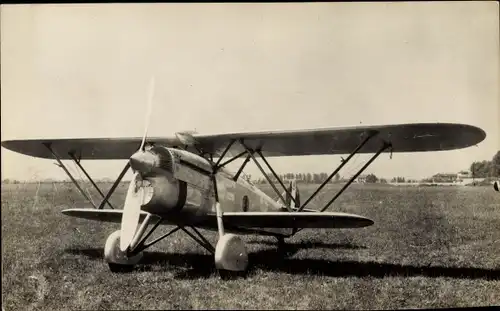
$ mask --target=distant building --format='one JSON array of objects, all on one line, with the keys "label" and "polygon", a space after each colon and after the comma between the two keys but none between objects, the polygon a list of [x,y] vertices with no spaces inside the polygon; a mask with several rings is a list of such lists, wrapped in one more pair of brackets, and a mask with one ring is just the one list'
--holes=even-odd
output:
[{"label": "distant building", "polygon": [[457,173],[457,183],[465,185],[467,184],[471,184],[475,182],[480,182],[485,179],[483,178],[474,178],[472,172],[463,170]]},{"label": "distant building", "polygon": [[457,173],[440,173],[436,174],[429,178],[424,179],[423,182],[429,183],[446,184],[454,184],[465,185],[474,182],[474,180],[478,181],[478,178],[474,179],[472,173],[466,170],[463,170]]},{"label": "distant building", "polygon": [[432,178],[431,177],[433,183],[453,183],[457,181],[457,174],[455,173],[440,173],[433,175]]},{"label": "distant building", "polygon": [[355,180],[356,183],[366,183],[366,180],[368,175],[364,174],[366,175],[359,175]]},{"label": "distant building", "polygon": [[436,183],[443,182],[448,183],[457,181],[457,174],[455,173],[439,173],[433,176],[432,177],[433,182],[438,182]]},{"label": "distant building", "polygon": [[472,172],[468,171],[461,171],[457,173],[457,179],[470,179],[474,176],[472,176]]}]

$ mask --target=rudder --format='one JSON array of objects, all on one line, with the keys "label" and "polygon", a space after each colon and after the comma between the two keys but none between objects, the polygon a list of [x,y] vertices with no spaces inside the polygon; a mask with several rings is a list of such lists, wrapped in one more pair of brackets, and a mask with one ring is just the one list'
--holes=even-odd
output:
[{"label": "rudder", "polygon": [[[288,191],[283,191],[282,196],[285,200],[285,206],[288,211],[292,211],[292,208],[299,208],[300,206],[300,193],[296,183],[296,179],[292,179],[289,184]],[[283,203],[280,197],[279,199],[278,197],[277,202],[281,204]],[[292,196],[295,200],[295,203],[293,199],[292,201]]]}]

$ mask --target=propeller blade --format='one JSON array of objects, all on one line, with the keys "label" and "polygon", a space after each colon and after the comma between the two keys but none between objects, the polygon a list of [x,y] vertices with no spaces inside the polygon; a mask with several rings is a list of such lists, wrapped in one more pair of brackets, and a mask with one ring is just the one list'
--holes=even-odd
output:
[{"label": "propeller blade", "polygon": [[136,187],[136,183],[141,180],[140,174],[136,173],[134,177],[130,183],[127,193],[123,210],[121,226],[120,241],[120,251],[125,252],[134,238],[139,222],[141,207],[144,201],[144,187]]},{"label": "propeller blade", "polygon": [[153,99],[155,87],[155,80],[154,76],[153,76],[150,83],[150,87],[148,97],[148,104],[146,117],[145,122],[145,128],[143,138],[139,150],[143,150],[144,152],[144,147],[150,122],[150,118],[152,110],[153,103]]}]

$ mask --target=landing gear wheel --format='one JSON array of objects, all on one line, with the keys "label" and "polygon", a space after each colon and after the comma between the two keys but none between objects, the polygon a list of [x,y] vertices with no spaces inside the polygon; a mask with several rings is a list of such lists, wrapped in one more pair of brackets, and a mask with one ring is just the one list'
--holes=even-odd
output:
[{"label": "landing gear wheel", "polygon": [[215,265],[218,270],[220,275],[224,278],[234,275],[238,275],[246,272],[248,265],[248,254],[244,243],[237,235],[231,234],[224,234],[219,240],[216,246],[215,255]]},{"label": "landing gear wheel", "polygon": [[120,230],[117,230],[110,235],[107,240],[105,245],[104,252],[104,258],[107,262],[111,271],[114,272],[128,272],[132,271],[135,265],[141,260],[143,256],[142,252],[138,254],[131,257],[128,257],[126,253],[122,252],[120,249]]}]

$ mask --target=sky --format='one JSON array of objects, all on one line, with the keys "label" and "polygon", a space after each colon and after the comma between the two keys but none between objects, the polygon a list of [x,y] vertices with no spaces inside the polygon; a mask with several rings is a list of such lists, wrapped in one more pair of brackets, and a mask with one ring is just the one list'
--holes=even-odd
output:
[{"label": "sky", "polygon": [[[148,134],[152,136],[171,135],[177,131],[196,129],[199,133],[211,133],[423,122],[456,122],[479,126],[488,133],[486,139],[477,146],[459,150],[410,154],[381,155],[365,172],[382,177],[402,176],[422,179],[438,172],[455,172],[468,168],[473,161],[490,160],[500,148],[499,125],[499,7],[498,2],[471,2],[275,3],[165,4],[49,4],[1,5],[1,139],[143,136],[149,81],[155,76],[154,104]],[[65,178],[65,173],[49,160],[20,155],[1,148],[2,179],[32,180]],[[306,156],[268,159],[278,172],[330,172],[340,164],[340,156]],[[92,177],[115,179],[126,161],[95,161],[81,161]],[[339,174],[350,177],[368,159],[369,155],[360,155]],[[253,163],[245,170],[254,177],[262,177]]]}]

